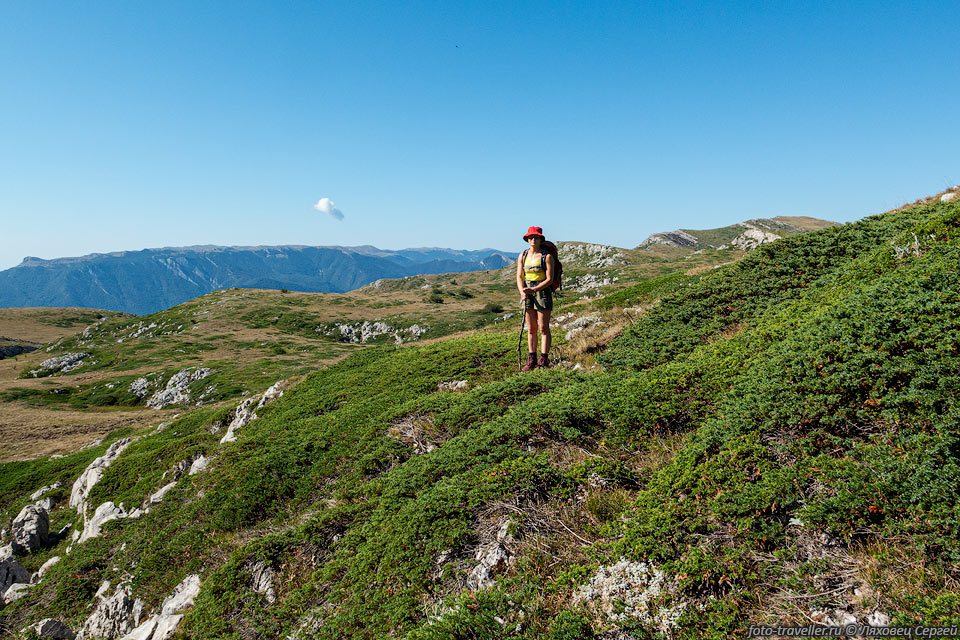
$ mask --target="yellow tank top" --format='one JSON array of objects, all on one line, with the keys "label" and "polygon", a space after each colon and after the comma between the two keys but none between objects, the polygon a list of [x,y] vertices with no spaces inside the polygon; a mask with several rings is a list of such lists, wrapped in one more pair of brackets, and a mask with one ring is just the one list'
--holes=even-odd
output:
[{"label": "yellow tank top", "polygon": [[534,257],[532,252],[528,251],[523,264],[523,276],[525,280],[533,282],[539,282],[546,279],[545,260],[542,266],[540,256]]}]

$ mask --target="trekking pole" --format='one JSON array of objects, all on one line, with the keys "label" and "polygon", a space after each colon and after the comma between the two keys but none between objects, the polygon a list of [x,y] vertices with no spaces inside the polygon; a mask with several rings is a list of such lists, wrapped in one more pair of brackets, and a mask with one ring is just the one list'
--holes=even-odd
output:
[{"label": "trekking pole", "polygon": [[522,371],[522,351],[521,351],[523,339],[523,334],[525,326],[525,301],[521,301],[521,310],[520,315],[521,319],[520,326],[520,335],[517,348],[518,356],[518,369]]}]

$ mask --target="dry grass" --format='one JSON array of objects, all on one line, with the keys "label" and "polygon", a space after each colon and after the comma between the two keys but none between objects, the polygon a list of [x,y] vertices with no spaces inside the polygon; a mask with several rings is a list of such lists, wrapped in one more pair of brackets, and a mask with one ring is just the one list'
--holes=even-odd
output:
[{"label": "dry grass", "polygon": [[[81,315],[106,315],[111,316],[126,315],[116,312],[77,308],[2,308],[0,312],[0,336],[8,338],[43,344],[74,334],[82,330],[91,323],[90,321],[70,322],[69,318]],[[56,326],[64,323],[68,326]]]}]

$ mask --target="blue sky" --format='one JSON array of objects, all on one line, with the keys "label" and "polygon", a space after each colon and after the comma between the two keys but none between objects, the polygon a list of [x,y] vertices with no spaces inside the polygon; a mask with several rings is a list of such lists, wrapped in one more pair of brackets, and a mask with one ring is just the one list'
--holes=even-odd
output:
[{"label": "blue sky", "polygon": [[[0,2],[0,171],[1,269],[16,265],[26,254],[45,258],[161,246],[286,244],[523,249],[521,235],[528,225],[542,225],[548,238],[634,246],[652,232],[684,228],[711,228],[754,217],[801,214],[847,222],[959,184],[960,48],[956,46],[957,2],[337,2],[98,2]],[[335,203],[342,221],[312,208],[323,197]]]}]

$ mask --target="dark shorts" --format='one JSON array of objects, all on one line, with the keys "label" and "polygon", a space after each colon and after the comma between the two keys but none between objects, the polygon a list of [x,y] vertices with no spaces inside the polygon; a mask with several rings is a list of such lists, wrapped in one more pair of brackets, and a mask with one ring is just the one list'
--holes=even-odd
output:
[{"label": "dark shorts", "polygon": [[[545,289],[537,292],[534,295],[527,298],[524,305],[525,310],[549,311],[553,310],[553,290],[549,287]],[[535,282],[525,281],[525,286],[532,287],[539,285],[542,282]]]}]

